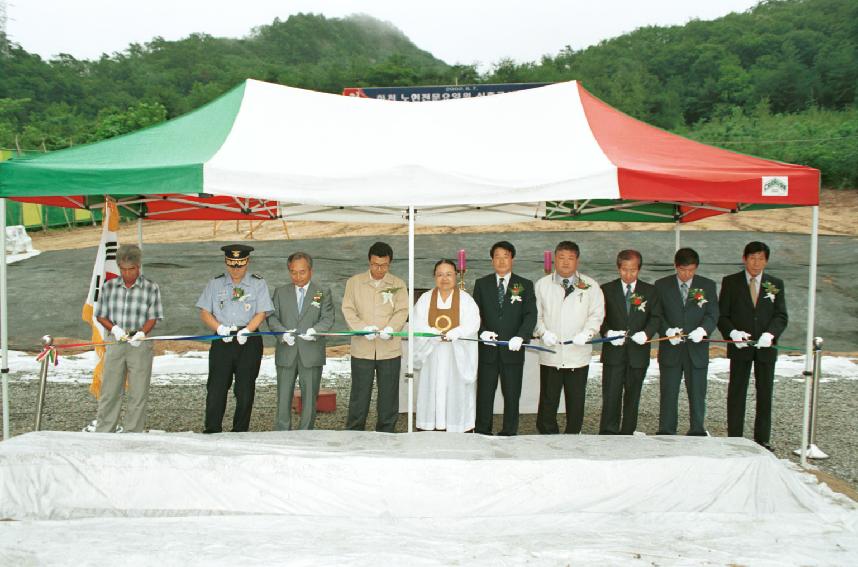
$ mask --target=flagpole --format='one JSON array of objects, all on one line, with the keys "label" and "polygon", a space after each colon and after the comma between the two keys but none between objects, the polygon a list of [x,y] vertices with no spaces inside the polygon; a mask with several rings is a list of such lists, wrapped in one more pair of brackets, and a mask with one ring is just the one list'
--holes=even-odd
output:
[{"label": "flagpole", "polygon": [[[116,263],[116,253],[118,249],[119,224],[119,214],[115,203],[109,196],[105,195],[102,223],[102,230],[89,287],[82,313],[82,318],[92,329],[92,342],[100,343],[104,340],[106,331],[94,315],[101,287],[105,283],[108,272],[117,277],[120,272]],[[104,360],[104,348],[99,346],[96,350],[97,356],[96,366],[93,370],[93,380],[89,390],[95,397],[99,397]]]},{"label": "flagpole", "polygon": [[2,366],[0,370],[2,374],[2,382],[3,440],[8,439],[10,434],[8,379],[9,370],[8,365],[8,318],[6,244],[6,198],[0,198],[0,353],[2,357]]}]

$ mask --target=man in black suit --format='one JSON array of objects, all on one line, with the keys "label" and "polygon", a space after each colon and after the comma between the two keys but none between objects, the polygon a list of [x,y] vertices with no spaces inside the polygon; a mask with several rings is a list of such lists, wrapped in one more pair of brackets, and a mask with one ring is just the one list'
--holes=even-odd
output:
[{"label": "man in black suit", "polygon": [[511,272],[516,251],[510,242],[502,241],[492,245],[490,253],[495,273],[480,278],[475,283],[473,297],[479,307],[481,319],[480,330],[480,339],[487,341],[498,340],[510,342],[507,348],[480,343],[479,352],[475,433],[492,435],[494,399],[499,377],[504,401],[503,425],[499,435],[517,435],[519,416],[519,401],[521,393],[524,359],[522,344],[530,339],[536,324],[537,312],[533,282]]},{"label": "man in black suit", "polygon": [[615,336],[620,338],[603,345],[601,355],[603,366],[602,386],[603,404],[600,425],[600,434],[618,434],[631,435],[636,430],[640,397],[645,374],[650,362],[650,345],[647,341],[658,332],[660,317],[660,300],[654,285],[638,280],[643,257],[637,250],[622,250],[617,257],[617,265],[620,278],[602,285],[605,302],[605,317],[600,332],[604,337]]},{"label": "man in black suit", "polygon": [[[746,245],[743,254],[744,271],[724,277],[719,298],[720,315],[718,327],[724,338],[728,337],[735,342],[728,345],[728,357],[730,361],[730,374],[728,390],[728,436],[741,438],[743,431],[747,392],[752,364],[754,368],[756,391],[756,406],[754,432],[755,441],[770,450],[771,414],[774,374],[777,352],[772,346],[787,327],[788,320],[783,281],[764,272],[770,256],[770,249],[765,243],[754,241]],[[750,348],[746,341],[754,341],[754,346]]]},{"label": "man in black suit", "polygon": [[690,425],[687,435],[706,436],[705,419],[709,346],[702,340],[716,330],[719,313],[715,281],[696,274],[699,264],[699,254],[691,248],[681,248],[675,253],[674,264],[676,273],[657,280],[655,286],[659,294],[662,311],[661,325],[659,331],[662,337],[677,337],[659,343],[658,358],[660,373],[660,405],[658,435],[675,435],[677,428],[677,409],[680,386],[684,374],[689,403]]}]

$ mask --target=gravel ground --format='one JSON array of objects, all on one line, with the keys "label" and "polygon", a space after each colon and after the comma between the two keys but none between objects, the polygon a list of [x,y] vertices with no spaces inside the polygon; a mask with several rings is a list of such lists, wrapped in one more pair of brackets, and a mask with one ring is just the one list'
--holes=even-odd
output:
[{"label": "gravel ground", "polygon": [[[821,383],[818,410],[817,445],[830,455],[830,459],[814,462],[820,469],[842,479],[854,490],[858,489],[858,380],[837,380]],[[205,398],[205,384],[152,386],[150,392],[148,425],[150,429],[169,431],[201,431]],[[96,414],[96,402],[88,392],[89,384],[49,383],[42,422],[43,430],[80,431]],[[776,383],[774,400],[772,444],[778,457],[798,461],[792,450],[800,446],[804,391],[804,381],[782,378]],[[10,397],[16,410],[10,414],[13,435],[21,434],[32,430],[38,385],[36,381],[12,381],[10,385]],[[709,383],[707,426],[713,436],[726,436],[726,381],[720,376]],[[276,406],[276,385],[258,385],[251,427],[254,432],[272,430]],[[333,413],[318,413],[317,429],[342,429],[345,423],[350,385],[346,378],[335,381],[327,380],[322,387],[337,390],[337,411]],[[653,381],[643,387],[638,430],[650,434],[656,433],[658,417],[658,383]],[[583,432],[587,434],[597,434],[601,404],[600,381],[591,377],[587,391],[586,411]],[[536,434],[535,415],[523,415],[520,424],[520,434]],[[751,386],[749,393],[746,435],[750,435],[753,425],[754,394]],[[679,431],[688,424],[687,401],[681,393]],[[224,428],[229,431],[234,404],[230,398]],[[408,425],[403,413],[399,419],[397,431],[405,431]],[[368,421],[369,429],[375,425],[374,399]],[[495,416],[495,431],[500,428],[500,416]],[[560,415],[561,430],[565,423],[565,416]]]}]

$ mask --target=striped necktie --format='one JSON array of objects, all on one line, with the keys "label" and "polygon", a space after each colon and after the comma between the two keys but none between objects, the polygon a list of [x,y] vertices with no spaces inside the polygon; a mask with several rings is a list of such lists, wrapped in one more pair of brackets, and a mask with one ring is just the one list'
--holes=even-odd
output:
[{"label": "striped necktie", "polygon": [[750,280],[749,284],[751,299],[753,304],[756,306],[758,297],[757,278],[753,276]]},{"label": "striped necktie", "polygon": [[626,284],[625,301],[627,314],[630,313],[631,301],[631,284]]},{"label": "striped necktie", "polygon": [[305,287],[300,287],[299,290],[298,303],[297,301],[298,312],[299,316],[302,313],[304,300],[305,296]]}]

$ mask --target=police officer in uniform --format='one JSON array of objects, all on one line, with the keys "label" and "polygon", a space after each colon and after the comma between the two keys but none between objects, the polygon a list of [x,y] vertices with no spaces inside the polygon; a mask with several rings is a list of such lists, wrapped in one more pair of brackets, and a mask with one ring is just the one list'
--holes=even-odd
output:
[{"label": "police officer in uniform", "polygon": [[257,331],[258,327],[274,309],[266,282],[260,275],[247,273],[252,247],[239,244],[233,244],[221,247],[225,254],[226,271],[210,280],[197,303],[203,323],[210,329],[225,338],[213,341],[210,349],[204,433],[221,433],[229,389],[235,380],[234,392],[236,403],[232,432],[248,432],[255,391],[255,382],[259,372],[263,349],[262,336],[245,336]]}]

